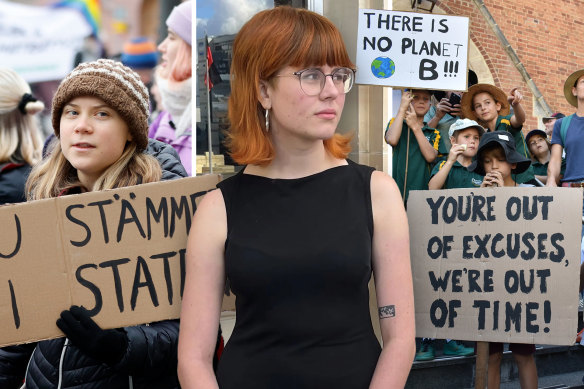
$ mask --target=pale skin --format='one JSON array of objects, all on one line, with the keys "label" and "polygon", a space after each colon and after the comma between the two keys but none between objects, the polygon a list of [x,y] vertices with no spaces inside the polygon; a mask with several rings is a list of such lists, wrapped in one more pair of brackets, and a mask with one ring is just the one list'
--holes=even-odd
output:
[{"label": "pale skin", "polygon": [[512,186],[516,186],[516,182],[512,178],[511,174],[512,170],[516,168],[516,164],[507,162],[505,154],[502,148],[499,147],[484,151],[480,156],[485,171],[485,175],[481,187],[493,187]]},{"label": "pale skin", "polygon": [[480,138],[479,131],[475,128],[470,128],[456,131],[450,139],[452,145],[447,159],[441,168],[430,180],[428,185],[430,190],[442,189],[455,162],[458,161],[462,166],[467,167],[471,164],[473,158],[476,153]]},{"label": "pale skin", "polygon": [[[517,185],[511,177],[511,171],[516,168],[516,163],[511,164],[506,161],[504,152],[502,148],[495,148],[482,153],[481,158],[486,174],[481,187],[490,187],[513,186]],[[524,355],[513,353],[513,356],[518,368],[521,389],[537,389],[538,385],[537,369],[534,358],[532,354]],[[500,385],[500,370],[503,353],[495,353],[489,355],[488,368],[488,389],[499,389]]]},{"label": "pale skin", "polygon": [[[496,126],[497,118],[502,106],[499,102],[496,102],[492,95],[486,92],[482,92],[475,95],[472,102],[475,113],[479,122],[489,131],[494,131]],[[510,123],[513,128],[518,128],[522,126],[526,119],[526,115],[521,103],[523,97],[517,88],[513,88],[510,93],[507,99],[513,108],[514,113],[510,119]]]},{"label": "pale skin", "polygon": [[551,140],[554,125],[557,119],[553,118],[551,119],[543,119],[543,123],[545,128],[545,131],[549,139]]},{"label": "pale skin", "polygon": [[85,190],[92,191],[95,183],[104,172],[122,156],[126,145],[132,138],[127,125],[120,115],[102,100],[91,96],[81,96],[73,99],[64,106],[60,121],[60,144],[63,155],[76,170],[79,181]]},{"label": "pale skin", "polygon": [[[402,205],[400,192],[392,178],[380,172],[374,172],[371,181],[371,196],[374,226],[372,245],[373,265],[377,297],[380,307],[394,305],[395,315],[379,320],[384,345],[370,385],[371,389],[404,387],[415,354],[415,330],[412,279],[409,252],[409,237],[406,214]],[[227,236],[227,219],[222,192],[216,190],[207,194],[197,208],[187,243],[187,272],[182,306],[178,358],[178,372],[181,385],[184,389],[205,388],[218,388],[212,364],[225,280],[224,247]],[[323,141],[333,135],[344,104],[344,94],[340,93],[328,76],[320,95],[307,97],[300,89],[298,79],[294,77],[280,77],[269,82],[261,81],[259,101],[265,109],[270,109],[270,135],[276,150],[275,159],[267,166],[248,165],[244,173],[276,178],[297,178],[347,164],[346,160],[335,158],[324,149]],[[277,73],[287,75],[300,69],[286,67]],[[328,75],[334,68],[323,66],[319,68]]]},{"label": "pale skin", "polygon": [[398,112],[396,116],[385,135],[385,139],[387,143],[394,147],[398,145],[402,131],[404,119],[407,125],[410,129],[418,142],[421,152],[425,160],[430,163],[435,160],[438,153],[427,140],[422,130],[424,125],[423,120],[424,116],[430,108],[430,95],[429,91],[416,90],[412,91],[407,91],[403,92]]},{"label": "pale skin", "polygon": [[[539,135],[533,135],[530,139],[528,144],[529,150],[532,156],[540,163],[544,164],[548,162],[550,158],[551,153],[545,138]],[[547,176],[536,175],[535,177],[545,184],[547,181]]]},{"label": "pale skin", "polygon": [[[548,167],[548,180],[545,186],[554,187],[558,186],[560,181],[561,161],[563,150],[562,144],[552,144],[550,160]],[[580,117],[584,117],[584,75],[576,81],[576,86],[572,88],[572,94],[577,97],[578,106],[577,108],[576,115]]]}]

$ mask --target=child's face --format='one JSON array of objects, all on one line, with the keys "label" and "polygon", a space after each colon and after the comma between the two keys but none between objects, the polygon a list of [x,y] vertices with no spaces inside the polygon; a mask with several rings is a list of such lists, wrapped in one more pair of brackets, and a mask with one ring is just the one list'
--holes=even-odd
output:
[{"label": "child's face", "polygon": [[534,135],[530,137],[528,146],[531,153],[536,156],[540,156],[547,155],[550,151],[546,140],[543,136],[539,135]]},{"label": "child's face", "polygon": [[83,184],[91,186],[103,172],[120,158],[126,146],[126,142],[132,139],[127,125],[118,113],[98,97],[76,97],[65,105],[60,120],[60,144],[64,156],[78,172],[78,177]]},{"label": "child's face", "polygon": [[482,92],[476,94],[473,98],[473,109],[478,118],[482,121],[487,122],[497,118],[498,113],[501,109],[501,104],[495,101],[492,95],[486,92]]},{"label": "child's face", "polygon": [[584,99],[584,76],[581,76],[576,82],[574,87],[572,88],[572,92],[574,96],[576,96],[580,101],[580,99]]},{"label": "child's face", "polygon": [[476,155],[478,146],[480,139],[479,131],[475,128],[468,128],[456,132],[452,138],[451,136],[451,144],[463,144],[467,145],[466,150],[461,154],[468,157],[473,157]]},{"label": "child's face", "polygon": [[431,96],[429,92],[424,90],[412,90],[413,97],[412,104],[414,107],[415,112],[418,117],[422,117],[429,111],[431,103]]},{"label": "child's face", "polygon": [[498,170],[501,174],[504,181],[511,175],[511,171],[516,168],[516,164],[512,164],[507,162],[505,154],[502,147],[495,147],[497,148],[490,149],[483,152],[481,156],[481,160],[485,171],[487,174]]}]

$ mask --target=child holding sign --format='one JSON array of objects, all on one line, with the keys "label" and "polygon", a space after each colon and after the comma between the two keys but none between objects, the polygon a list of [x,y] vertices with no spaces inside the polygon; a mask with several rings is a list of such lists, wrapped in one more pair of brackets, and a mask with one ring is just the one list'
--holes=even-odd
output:
[{"label": "child holding sign", "polygon": [[[148,143],[148,92],[136,73],[116,61],[100,60],[79,65],[61,83],[54,97],[52,111],[52,122],[58,141],[47,158],[34,167],[27,182],[28,197],[32,200],[56,197],[62,195],[109,189],[159,181],[163,175],[157,159],[145,153]],[[178,388],[177,369],[178,319],[130,327],[102,330],[84,307],[73,306],[68,310],[63,311],[56,324],[67,337],[47,340],[0,350],[0,383],[3,388],[20,387],[25,374],[27,388],[90,387]]]},{"label": "child holding sign", "polygon": [[[469,88],[467,93],[464,94],[461,103],[461,108],[463,117],[475,120],[485,128],[487,132],[500,131],[505,131],[511,133],[515,141],[515,147],[518,152],[526,158],[531,158],[528,149],[522,130],[522,127],[526,117],[525,112],[521,104],[523,97],[521,93],[516,88],[512,89],[508,97],[500,88],[493,85],[487,84],[475,84]],[[530,167],[527,171],[517,177],[518,183],[525,183],[534,179],[533,169]],[[513,107],[513,113],[511,113],[511,107]]]},{"label": "child holding sign", "polygon": [[[480,138],[485,133],[484,129],[476,121],[468,119],[457,119],[450,127],[448,132],[452,146],[447,157],[435,165],[432,171],[432,176],[428,185],[430,190],[443,189],[466,188],[480,187],[483,177],[473,172],[469,172],[467,168],[472,162],[472,158],[476,155]],[[469,356],[474,354],[474,348],[466,347],[461,343],[455,340],[447,339],[443,351],[444,355],[455,356]],[[423,338],[420,348],[416,354],[415,361],[425,361],[434,359],[435,355],[433,339]]]},{"label": "child holding sign", "polygon": [[431,93],[427,90],[407,90],[402,93],[401,103],[397,115],[388,124],[385,135],[385,141],[393,147],[393,167],[392,176],[398,185],[405,205],[410,190],[427,190],[433,163],[439,153],[445,154],[446,150],[439,132],[435,129],[428,127],[424,121],[424,116],[430,110]]},{"label": "child holding sign", "polygon": [[[469,171],[484,175],[482,187],[523,186],[533,186],[526,184],[518,184],[512,175],[517,175],[527,170],[532,163],[515,150],[515,143],[510,134],[502,132],[491,132],[484,135],[480,142],[476,158],[468,168]],[[511,343],[509,347],[517,364],[518,368],[521,389],[536,389],[538,380],[536,364],[533,355],[535,351],[535,344],[521,344]],[[500,369],[503,353],[503,343],[489,342],[488,389],[499,388],[500,382]]]}]

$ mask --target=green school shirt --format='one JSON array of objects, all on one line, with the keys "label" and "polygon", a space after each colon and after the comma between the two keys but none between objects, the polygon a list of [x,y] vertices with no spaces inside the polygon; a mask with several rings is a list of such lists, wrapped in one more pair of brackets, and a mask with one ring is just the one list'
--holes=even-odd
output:
[{"label": "green school shirt", "polygon": [[[471,172],[457,161],[455,161],[449,172],[443,187],[442,189],[469,188],[477,188],[481,186],[484,177],[474,172]],[[443,158],[435,165],[431,173],[431,178],[439,172],[443,167],[447,159]]]},{"label": "green school shirt", "polygon": [[[549,163],[549,161],[544,164],[543,164],[539,162],[532,162],[532,166],[534,171],[534,175],[547,176],[547,171]],[[560,173],[562,176],[565,172],[566,167],[566,163],[564,158],[562,158],[561,163],[561,169]]]},{"label": "green school shirt", "polygon": [[[392,149],[392,176],[396,182],[404,199],[404,203],[406,203],[410,190],[427,190],[433,164],[427,163],[423,156],[415,136],[404,121],[400,138],[397,145]],[[428,127],[425,122],[422,130],[426,138],[439,154],[446,154],[447,152],[438,130]],[[409,134],[409,158],[406,156],[408,145],[408,132]],[[408,167],[407,182],[406,181],[406,159]],[[394,119],[387,124],[386,132],[389,127]]]},{"label": "green school shirt", "polygon": [[[495,128],[495,131],[505,131],[510,133],[514,136],[516,151],[526,158],[531,159],[531,158],[522,130],[522,126],[518,128],[511,127],[510,119],[513,115],[510,114],[506,116],[498,116]],[[519,184],[526,183],[526,182],[534,179],[534,173],[533,168],[531,165],[526,171],[518,175],[513,175],[513,179]]]}]

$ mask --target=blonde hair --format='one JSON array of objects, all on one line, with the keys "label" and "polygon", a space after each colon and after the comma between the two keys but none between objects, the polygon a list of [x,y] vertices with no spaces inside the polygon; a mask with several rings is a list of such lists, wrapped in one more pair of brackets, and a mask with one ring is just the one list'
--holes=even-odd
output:
[{"label": "blonde hair", "polygon": [[33,165],[40,159],[43,143],[37,120],[32,116],[44,109],[44,104],[39,101],[28,101],[22,109],[27,113],[22,113],[19,108],[21,100],[25,94],[31,94],[31,89],[27,82],[13,70],[6,68],[0,68],[0,163],[12,162]]},{"label": "blonde hair", "polygon": [[[137,151],[137,145],[133,142],[128,142],[120,158],[105,171],[96,181],[93,188],[85,188],[90,191],[97,191],[160,181],[162,173],[159,163],[154,157]],[[60,196],[67,189],[81,185],[77,176],[77,171],[63,155],[59,142],[55,142],[53,150],[47,158],[33,168],[26,183],[26,191],[28,195],[28,200],[35,200]]]}]

